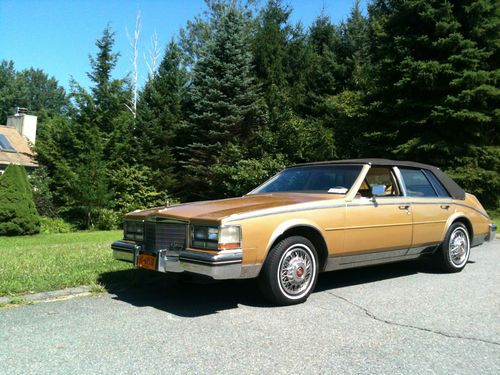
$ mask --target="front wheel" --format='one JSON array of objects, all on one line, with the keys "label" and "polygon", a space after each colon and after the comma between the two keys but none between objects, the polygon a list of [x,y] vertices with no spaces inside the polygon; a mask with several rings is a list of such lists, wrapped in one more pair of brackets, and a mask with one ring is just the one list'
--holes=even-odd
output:
[{"label": "front wheel", "polygon": [[307,238],[300,236],[292,236],[282,240],[272,248],[266,260],[258,282],[265,297],[272,302],[279,305],[287,305],[298,304],[306,301],[313,289],[316,283],[318,275],[318,258],[316,250],[313,244]]},{"label": "front wheel", "polygon": [[460,223],[455,223],[450,226],[444,241],[440,246],[435,254],[435,258],[438,262],[441,269],[446,272],[460,272],[465,267],[470,255],[470,240],[468,231],[464,224]]}]

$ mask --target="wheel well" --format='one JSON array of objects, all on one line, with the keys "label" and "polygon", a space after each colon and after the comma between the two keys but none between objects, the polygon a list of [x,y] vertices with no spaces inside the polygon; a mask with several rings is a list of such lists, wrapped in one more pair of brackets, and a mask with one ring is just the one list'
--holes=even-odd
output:
[{"label": "wheel well", "polygon": [[467,229],[470,239],[471,243],[473,239],[473,228],[471,223],[467,218],[463,217],[460,217],[453,221],[455,222],[452,223],[456,223],[459,222],[465,225]]},{"label": "wheel well", "polygon": [[301,236],[306,238],[312,242],[318,254],[319,268],[320,271],[324,269],[328,256],[328,251],[326,243],[323,237],[320,232],[316,229],[312,227],[308,226],[297,226],[288,229],[275,240],[272,245],[271,248],[277,243],[285,238],[296,235]]}]

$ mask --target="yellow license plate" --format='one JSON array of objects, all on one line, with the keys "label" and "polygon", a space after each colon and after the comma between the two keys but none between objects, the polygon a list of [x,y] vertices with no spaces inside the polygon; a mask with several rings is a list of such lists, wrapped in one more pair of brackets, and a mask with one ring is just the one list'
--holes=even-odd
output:
[{"label": "yellow license plate", "polygon": [[156,270],[156,257],[150,255],[144,254],[139,254],[137,260],[137,267],[142,268],[153,270]]}]

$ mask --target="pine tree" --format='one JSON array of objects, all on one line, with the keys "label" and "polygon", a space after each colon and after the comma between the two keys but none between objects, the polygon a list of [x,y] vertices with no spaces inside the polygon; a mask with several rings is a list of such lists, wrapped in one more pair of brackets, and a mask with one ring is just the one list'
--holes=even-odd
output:
[{"label": "pine tree", "polygon": [[269,0],[266,6],[259,14],[257,30],[253,39],[253,45],[254,63],[256,74],[262,85],[268,107],[272,109],[271,113],[271,122],[274,124],[282,120],[282,116],[286,114],[290,109],[287,75],[288,44],[291,37],[292,29],[288,23],[291,9],[282,5],[281,0]]},{"label": "pine tree", "polygon": [[368,89],[370,77],[369,78],[370,54],[369,49],[370,45],[369,34],[369,20],[362,13],[360,7],[360,0],[356,0],[354,5],[347,20],[340,25],[340,34],[341,42],[339,50],[339,58],[342,62],[344,76],[340,79],[342,87],[351,90],[364,90]]},{"label": "pine tree", "polygon": [[343,67],[338,61],[338,51],[340,44],[340,37],[339,32],[336,26],[332,24],[330,18],[324,15],[320,15],[314,22],[309,31],[309,44],[313,52],[313,56],[311,64],[310,77],[307,88],[308,90],[308,98],[305,104],[304,111],[305,114],[317,117],[324,113],[324,102],[326,98],[339,92],[341,87],[339,83],[340,78],[344,75]]},{"label": "pine tree", "polygon": [[338,158],[343,159],[362,157],[364,152],[360,145],[361,125],[367,118],[365,101],[367,93],[371,90],[371,78],[370,61],[371,57],[369,49],[370,45],[369,32],[369,21],[361,12],[359,1],[356,1],[347,20],[341,23],[338,30],[339,37],[332,45],[337,60],[336,81],[339,91],[333,95],[327,96],[324,103],[324,122],[326,126],[332,129],[335,135],[335,145]]},{"label": "pine tree", "polygon": [[91,67],[91,71],[87,73],[93,85],[91,89],[91,93],[93,101],[93,117],[92,121],[96,123],[100,131],[110,134],[114,129],[113,124],[118,114],[124,110],[129,92],[129,88],[125,88],[125,80],[121,79],[113,79],[112,73],[117,63],[120,53],[113,53],[113,47],[115,42],[114,35],[109,26],[104,29],[102,37],[95,42],[98,49],[95,57],[89,55]]},{"label": "pine tree", "polygon": [[[247,156],[255,134],[267,121],[266,108],[253,72],[251,49],[244,17],[239,9],[230,6],[215,25],[213,38],[207,43],[199,60],[195,67],[192,86],[189,95],[193,107],[189,120],[191,128],[191,142],[185,152],[186,158],[184,180],[179,182],[184,186],[186,198],[190,199],[195,198],[225,196],[223,181],[217,180],[213,167],[222,164],[228,165]],[[234,150],[239,150],[235,156],[233,152],[231,160],[220,157],[222,152],[229,149],[230,145],[235,145]]]},{"label": "pine tree", "polygon": [[114,34],[108,27],[103,30],[103,36],[95,42],[98,49],[95,57],[89,56],[92,70],[87,74],[91,80],[91,89],[89,93],[74,81],[72,96],[74,104],[70,112],[74,121],[72,125],[73,142],[70,147],[75,150],[75,154],[67,158],[67,164],[70,169],[69,175],[74,177],[68,181],[69,189],[65,198],[67,206],[68,215],[82,227],[93,227],[102,210],[110,207],[112,203],[110,199],[114,194],[109,189],[110,175],[116,172],[116,165],[128,164],[131,156],[130,152],[121,154],[117,151],[122,149],[121,145],[130,143],[132,139],[123,139],[123,135],[131,135],[131,131],[123,126],[134,127],[132,116],[125,106],[130,95],[130,90],[125,80],[111,78],[119,55],[112,52],[114,44]]},{"label": "pine tree", "polygon": [[187,87],[188,73],[184,65],[184,56],[178,45],[172,40],[167,47],[165,54],[159,66],[157,74],[149,79],[141,93],[138,109],[136,136],[139,143],[139,151],[141,155],[141,162],[153,170],[155,174],[154,185],[161,190],[172,190],[174,178],[173,174],[175,166],[174,155],[175,149],[184,139],[178,139],[177,136],[184,122],[184,104]]},{"label": "pine tree", "polygon": [[498,205],[498,198],[490,199],[500,187],[498,156],[500,91],[498,83],[500,57],[498,44],[500,29],[499,8],[493,0],[473,0],[450,2],[419,0],[394,1],[379,0],[371,8],[373,30],[375,38],[374,57],[377,63],[376,90],[373,94],[370,113],[371,122],[366,136],[373,146],[372,152],[381,156],[385,155],[431,163],[452,170],[454,176],[467,186],[470,176],[481,176],[482,182],[469,186],[491,205]]},{"label": "pine tree", "polygon": [[40,220],[34,204],[32,192],[25,169],[21,166],[11,164],[6,169],[4,174],[0,176],[0,235],[29,235],[39,233],[40,229]]}]

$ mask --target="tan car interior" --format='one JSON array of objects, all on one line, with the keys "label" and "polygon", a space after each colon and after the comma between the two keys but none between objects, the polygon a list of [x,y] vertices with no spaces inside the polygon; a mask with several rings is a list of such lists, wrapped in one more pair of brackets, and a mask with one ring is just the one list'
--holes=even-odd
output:
[{"label": "tan car interior", "polygon": [[371,188],[375,185],[385,185],[385,192],[382,196],[399,196],[400,194],[398,185],[391,169],[384,167],[372,167],[369,171],[360,188],[356,196],[357,198],[361,197],[372,198]]}]

